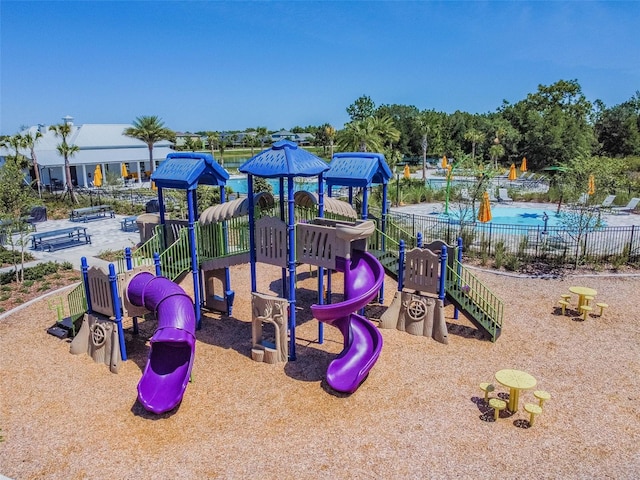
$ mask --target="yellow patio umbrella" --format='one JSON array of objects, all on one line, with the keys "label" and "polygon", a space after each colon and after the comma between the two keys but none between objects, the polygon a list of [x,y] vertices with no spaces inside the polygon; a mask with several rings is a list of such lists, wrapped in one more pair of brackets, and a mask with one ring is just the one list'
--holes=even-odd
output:
[{"label": "yellow patio umbrella", "polygon": [[520,170],[522,171],[520,172],[526,172],[527,170],[527,162],[526,157],[523,157]]},{"label": "yellow patio umbrella", "polygon": [[156,186],[154,181],[151,181],[151,186],[152,190],[157,190],[157,186]]},{"label": "yellow patio umbrella", "polygon": [[121,169],[121,173],[123,178],[127,178],[129,174],[128,175],[127,167],[125,163],[122,163]]},{"label": "yellow patio umbrella", "polygon": [[509,173],[508,178],[511,181],[515,180],[517,177],[516,168],[514,163],[512,163]]},{"label": "yellow patio umbrella", "polygon": [[93,183],[95,187],[101,187],[103,180],[101,169],[99,164],[95,166],[94,175],[94,179]]},{"label": "yellow patio umbrella", "polygon": [[489,196],[488,192],[485,191],[483,195],[479,209],[478,216],[478,220],[483,223],[489,222],[492,218],[490,203]]},{"label": "yellow patio umbrella", "polygon": [[405,179],[409,179],[410,177],[410,168],[408,164],[405,164],[404,169],[404,177]]},{"label": "yellow patio umbrella", "polygon": [[449,179],[453,178],[452,171],[452,164],[448,164],[446,168],[447,168],[447,179]]},{"label": "yellow patio umbrella", "polygon": [[441,164],[442,168],[446,168],[448,167],[448,163],[446,155],[444,155],[442,159],[442,163]]},{"label": "yellow patio umbrella", "polygon": [[586,192],[590,195],[593,195],[595,192],[595,179],[593,174],[592,173],[589,177],[588,184],[588,192]]}]

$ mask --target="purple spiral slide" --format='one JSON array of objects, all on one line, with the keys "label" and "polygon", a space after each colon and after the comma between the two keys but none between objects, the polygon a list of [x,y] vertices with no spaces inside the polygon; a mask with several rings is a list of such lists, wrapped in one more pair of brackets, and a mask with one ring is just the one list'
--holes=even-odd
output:
[{"label": "purple spiral slide", "polygon": [[383,267],[374,256],[366,252],[354,251],[351,257],[351,265],[343,258],[337,258],[336,270],[345,272],[344,279],[344,302],[326,305],[312,305],[311,309],[315,318],[339,329],[344,336],[344,348],[340,355],[329,364],[326,377],[329,385],[338,392],[354,393],[377,361],[383,344],[383,339],[377,327],[366,318],[355,313],[375,298],[382,284],[384,273]]},{"label": "purple spiral slide", "polygon": [[193,303],[191,299],[180,286],[164,277],[157,277],[147,272],[141,272],[133,277],[127,288],[127,295],[130,302],[137,306],[142,306],[156,313],[158,326],[150,341],[151,347],[148,360],[138,387],[138,399],[145,409],[156,414],[166,413],[176,407],[181,401],[189,381],[195,353],[195,328],[196,324]]}]

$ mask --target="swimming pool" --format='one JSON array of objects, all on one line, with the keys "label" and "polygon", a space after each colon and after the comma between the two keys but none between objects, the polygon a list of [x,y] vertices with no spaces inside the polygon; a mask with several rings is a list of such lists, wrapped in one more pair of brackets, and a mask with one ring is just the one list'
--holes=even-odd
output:
[{"label": "swimming pool", "polygon": [[[562,213],[556,214],[556,205],[549,205],[548,209],[528,207],[491,205],[492,219],[489,223],[494,224],[498,224],[522,226],[528,227],[545,226],[545,213],[548,217],[546,226],[553,227],[562,225]],[[460,211],[450,209],[449,218],[454,221],[458,221],[460,217]],[[469,217],[473,214],[469,211],[465,216],[467,221],[473,221]],[[601,218],[599,227],[607,226]],[[447,218],[443,214],[438,215]]]},{"label": "swimming pool", "polygon": [[[246,194],[248,193],[248,183],[246,177],[232,177],[227,182],[227,187],[230,187],[235,193]],[[307,182],[299,181],[294,181],[294,190],[298,192],[300,190],[317,192],[317,181],[311,181]],[[279,195],[279,179],[267,179],[268,183],[272,186],[274,195]],[[287,181],[285,178],[285,193],[287,188]]]}]

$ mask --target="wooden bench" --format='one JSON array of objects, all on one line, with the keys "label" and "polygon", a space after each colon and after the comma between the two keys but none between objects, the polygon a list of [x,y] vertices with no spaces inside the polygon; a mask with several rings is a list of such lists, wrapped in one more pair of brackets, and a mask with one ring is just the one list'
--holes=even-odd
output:
[{"label": "wooden bench", "polygon": [[89,207],[78,208],[71,211],[70,216],[70,221],[79,222],[87,222],[90,220],[106,218],[115,218],[115,213],[110,205],[97,205]]},{"label": "wooden bench", "polygon": [[137,221],[136,223],[137,217],[138,216],[130,216],[121,220],[121,230],[127,232],[133,231],[137,231],[138,230]]},{"label": "wooden bench", "polygon": [[31,248],[35,250],[52,251],[60,249],[67,248],[82,244],[91,244],[90,236],[86,232],[86,227],[71,227],[69,228],[31,234]]}]

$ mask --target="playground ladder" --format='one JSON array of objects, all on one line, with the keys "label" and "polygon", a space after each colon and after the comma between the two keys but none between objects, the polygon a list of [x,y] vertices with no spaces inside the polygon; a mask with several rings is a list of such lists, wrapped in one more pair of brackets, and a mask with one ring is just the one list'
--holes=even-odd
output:
[{"label": "playground ladder", "polygon": [[468,270],[456,260],[452,265],[447,265],[447,269],[445,281],[445,291],[448,297],[457,308],[466,313],[474,324],[489,337],[494,343],[500,335],[502,327],[504,306],[502,301],[497,297]]}]

